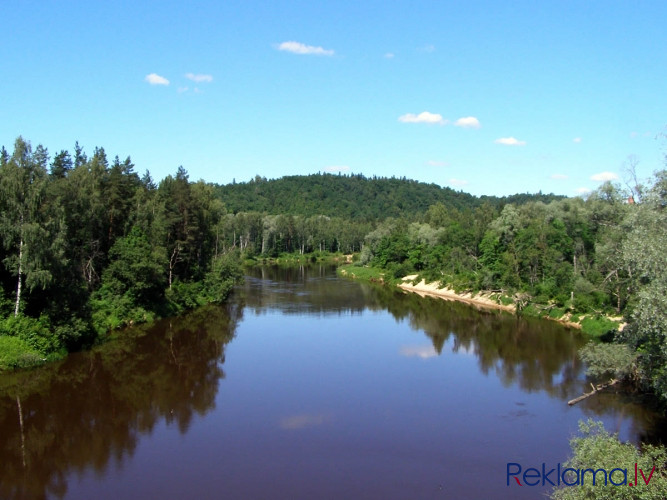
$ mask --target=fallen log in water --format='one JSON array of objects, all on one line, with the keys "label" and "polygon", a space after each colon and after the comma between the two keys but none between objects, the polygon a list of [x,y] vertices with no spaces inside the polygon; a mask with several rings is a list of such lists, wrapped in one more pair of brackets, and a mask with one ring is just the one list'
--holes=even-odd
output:
[{"label": "fallen log in water", "polygon": [[574,405],[583,400],[591,396],[604,389],[614,385],[620,381],[616,379],[611,379],[608,383],[602,384],[595,386],[591,383],[592,391],[588,393],[584,393],[583,395],[569,401],[568,400],[568,405],[570,406]]}]

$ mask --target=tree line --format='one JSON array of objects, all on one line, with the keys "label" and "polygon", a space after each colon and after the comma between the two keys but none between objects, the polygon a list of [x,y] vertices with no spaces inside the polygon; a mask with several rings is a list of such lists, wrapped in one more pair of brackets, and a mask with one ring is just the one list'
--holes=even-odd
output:
[{"label": "tree line", "polygon": [[[510,298],[524,313],[581,320],[612,344],[589,346],[584,352],[593,374],[603,377],[628,378],[667,401],[667,170],[660,170],[647,183],[631,182],[626,189],[608,182],[585,198],[567,198],[549,202],[529,201],[521,205],[507,204],[500,209],[489,204],[462,210],[436,202],[418,220],[386,219],[366,236],[359,264],[380,268],[391,278],[397,279],[415,272],[430,281],[437,280],[460,291],[492,291]],[[628,324],[619,332],[607,316],[615,316]]]},{"label": "tree line", "polygon": [[156,183],[148,173],[138,175],[130,158],[109,160],[103,148],[96,148],[89,158],[77,142],[73,154],[63,150],[52,156],[42,145],[35,147],[19,136],[11,154],[0,148],[0,365],[8,355],[15,365],[86,346],[110,329],[224,299],[241,273],[238,261],[259,256],[274,257],[286,253],[333,252],[358,253],[359,264],[381,268],[395,279],[414,273],[465,291],[491,290],[511,298],[526,311],[576,319],[585,314],[605,333],[612,328],[600,318],[609,315],[623,316],[629,325],[613,338],[629,350],[615,353],[610,366],[624,365],[640,384],[667,398],[666,297],[667,174],[660,170],[649,183],[640,184],[634,175],[627,189],[607,182],[585,199],[539,194],[521,194],[510,197],[477,197],[434,185],[403,179],[321,174],[267,180],[258,176],[249,182],[220,186],[202,181],[192,182],[184,168]]},{"label": "tree line", "polygon": [[191,182],[183,167],[156,184],[148,172],[140,178],[130,158],[109,160],[103,148],[96,148],[90,159],[77,142],[73,156],[64,150],[51,157],[42,145],[35,147],[19,136],[10,155],[4,147],[0,151],[0,279],[2,285],[0,305],[0,365],[9,366],[29,365],[89,345],[111,328],[174,313],[206,303],[223,301],[241,274],[237,255],[215,244],[224,208],[211,187],[203,182]]}]

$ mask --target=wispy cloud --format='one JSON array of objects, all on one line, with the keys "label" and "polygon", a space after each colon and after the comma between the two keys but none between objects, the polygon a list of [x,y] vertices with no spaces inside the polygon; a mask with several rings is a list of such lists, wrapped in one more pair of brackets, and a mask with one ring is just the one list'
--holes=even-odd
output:
[{"label": "wispy cloud", "polygon": [[454,178],[450,178],[448,182],[450,185],[457,186],[463,186],[468,184],[468,181]]},{"label": "wispy cloud", "polygon": [[180,87],[177,89],[178,93],[184,93],[188,91],[188,87],[187,86],[185,87]]},{"label": "wispy cloud", "polygon": [[603,182],[610,181],[618,179],[618,175],[612,172],[605,171],[605,172],[598,173],[591,176],[591,180],[599,182]]},{"label": "wispy cloud", "polygon": [[585,187],[581,187],[574,190],[580,195],[585,195],[591,192],[591,189]]},{"label": "wispy cloud", "polygon": [[419,48],[418,50],[424,52],[431,53],[435,51],[435,46],[431,44],[427,44]]},{"label": "wispy cloud", "polygon": [[163,85],[165,86],[170,84],[169,80],[155,73],[153,73],[146,75],[145,80],[145,81],[152,85]]},{"label": "wispy cloud", "polygon": [[449,166],[449,163],[445,161],[434,160],[430,160],[426,162],[427,165],[437,167],[444,167]]},{"label": "wispy cloud", "polygon": [[388,52],[384,54],[384,58],[391,59],[395,57],[395,54],[390,52]]},{"label": "wispy cloud", "polygon": [[294,430],[321,425],[331,421],[331,415],[325,414],[301,414],[285,417],[280,422],[280,427],[287,430]]},{"label": "wispy cloud", "polygon": [[209,83],[213,81],[213,79],[212,75],[206,74],[200,74],[186,73],[185,76],[188,79],[197,83],[202,83],[204,82]]},{"label": "wispy cloud", "polygon": [[328,166],[323,169],[326,172],[332,173],[339,172],[346,172],[350,170],[350,167],[346,165],[338,166],[333,165],[335,166]]},{"label": "wispy cloud", "polygon": [[497,144],[505,145],[510,146],[523,146],[527,144],[526,141],[522,141],[517,139],[513,137],[508,137],[504,138],[500,138],[493,141]]},{"label": "wispy cloud", "polygon": [[301,55],[310,55],[333,56],[335,52],[334,50],[326,49],[320,46],[313,46],[294,41],[287,41],[279,44],[276,49]]},{"label": "wispy cloud", "polygon": [[460,118],[454,122],[454,126],[465,128],[473,128],[477,129],[481,128],[481,124],[477,118],[471,116],[469,117],[464,117]]},{"label": "wispy cloud", "polygon": [[580,137],[575,137],[573,140],[574,143],[580,143],[582,142],[582,138]]},{"label": "wispy cloud", "polygon": [[398,118],[398,121],[405,123],[417,123],[438,124],[443,125],[447,123],[447,120],[443,119],[442,115],[425,111],[418,114],[408,113],[403,115]]},{"label": "wispy cloud", "polygon": [[402,346],[399,351],[399,355],[407,357],[418,357],[422,359],[426,359],[434,357],[438,355],[433,346],[431,345],[426,345],[422,346]]},{"label": "wispy cloud", "polygon": [[568,179],[568,176],[563,174],[553,174],[549,177],[552,179],[557,180],[563,180]]}]

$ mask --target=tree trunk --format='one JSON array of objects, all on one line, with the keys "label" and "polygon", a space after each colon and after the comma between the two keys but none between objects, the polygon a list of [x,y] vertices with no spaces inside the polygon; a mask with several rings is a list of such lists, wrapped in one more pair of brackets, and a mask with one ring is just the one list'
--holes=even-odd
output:
[{"label": "tree trunk", "polygon": [[15,317],[18,315],[20,303],[22,282],[21,278],[22,270],[22,258],[23,254],[22,250],[23,246],[23,240],[21,237],[19,248],[19,252],[18,269],[16,298],[14,315]]},{"label": "tree trunk", "polygon": [[17,394],[16,398],[19,417],[20,428],[21,436],[22,460],[23,467],[25,468],[26,466],[25,439],[24,428],[24,423],[21,403],[20,398]]},{"label": "tree trunk", "polygon": [[173,251],[169,261],[169,270],[168,281],[169,289],[173,288],[172,287],[173,269],[175,265],[178,261],[179,246],[177,245],[176,244]]}]

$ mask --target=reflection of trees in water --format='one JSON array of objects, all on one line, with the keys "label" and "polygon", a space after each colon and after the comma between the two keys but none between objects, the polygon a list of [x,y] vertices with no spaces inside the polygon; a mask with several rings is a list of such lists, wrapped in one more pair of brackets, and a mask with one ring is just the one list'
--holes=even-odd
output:
[{"label": "reflection of trees in water", "polygon": [[463,351],[475,355],[481,371],[486,374],[493,370],[505,385],[517,384],[525,391],[544,391],[557,398],[565,399],[579,388],[582,367],[576,352],[584,341],[578,332],[568,330],[558,323],[520,318],[503,312],[487,309],[478,309],[468,304],[428,297],[423,297],[386,288],[376,288],[377,303],[388,309],[396,319],[407,319],[412,328],[424,331],[433,344],[435,350],[440,354],[446,343],[450,343],[453,352]]},{"label": "reflection of trees in water", "polygon": [[[453,352],[463,351],[475,354],[483,374],[493,370],[506,386],[516,383],[522,389],[529,392],[544,391],[551,396],[565,402],[588,390],[588,382],[583,375],[584,367],[576,352],[587,341],[576,331],[571,331],[556,322],[527,318],[517,318],[509,314],[487,309],[478,309],[468,304],[415,295],[380,286],[368,288],[379,308],[387,308],[396,319],[407,319],[414,329],[423,330],[430,339],[437,353],[441,354],[446,343],[450,340]],[[652,396],[629,392],[627,387],[616,386],[616,391],[603,392],[578,404],[585,414],[593,417],[612,416],[617,423],[612,432],[620,432],[622,423],[630,423],[629,435],[636,436],[637,442],[667,442],[667,420]]]},{"label": "reflection of trees in water", "polygon": [[141,435],[150,433],[161,420],[177,426],[182,433],[186,432],[195,414],[203,415],[213,408],[219,380],[225,376],[220,366],[224,359],[224,347],[233,337],[236,326],[242,315],[242,307],[231,305],[227,307],[206,307],[180,318],[161,321],[154,325],[135,328],[119,333],[117,338],[89,352],[72,355],[62,362],[31,371],[7,375],[0,378],[0,459],[2,466],[0,498],[43,498],[48,495],[63,497],[67,490],[66,477],[74,471],[82,472],[92,466],[95,471],[105,471],[111,460],[120,464],[128,456],[133,455]]},{"label": "reflection of trees in water", "polygon": [[241,297],[249,308],[257,315],[266,314],[272,310],[278,310],[284,314],[309,314],[324,315],[354,312],[361,313],[367,305],[363,291],[358,283],[346,280],[340,280],[335,277],[335,266],[327,265],[313,265],[311,266],[270,266],[248,269],[245,283],[237,288],[237,297]]},{"label": "reflection of trees in water", "polygon": [[577,404],[589,418],[608,417],[613,424],[607,426],[607,430],[613,433],[621,433],[626,422],[630,425],[628,434],[634,438],[635,443],[658,443],[667,444],[667,418],[664,412],[664,407],[653,395],[638,393],[628,386],[618,385],[611,390],[602,392]]},{"label": "reflection of trees in water", "polygon": [[[586,340],[579,332],[550,321],[517,317],[500,311],[474,307],[468,304],[429,297],[425,298],[388,287],[332,278],[333,268],[325,266],[296,266],[288,268],[269,267],[250,270],[252,275],[239,295],[259,314],[266,313],[268,309],[277,309],[286,314],[325,314],[360,313],[365,309],[380,311],[386,310],[397,320],[407,320],[413,329],[424,331],[440,355],[448,342],[453,353],[461,351],[472,354],[477,358],[480,370],[484,373],[495,372],[505,386],[516,384],[523,390],[529,392],[542,391],[566,404],[568,400],[588,390],[588,382],[583,375],[584,367],[576,353]],[[667,440],[660,428],[667,428],[664,417],[652,409],[650,403],[627,393],[621,395],[602,393],[579,404],[584,412],[593,416],[618,415],[620,423],[627,417],[634,427],[631,432],[654,443],[656,439]]]},{"label": "reflection of trees in water", "polygon": [[[516,384],[526,391],[543,391],[564,402],[586,389],[576,351],[583,339],[553,322],[524,320],[497,311],[477,310],[469,305],[403,293],[387,287],[367,285],[333,278],[329,267],[281,269],[265,268],[263,274],[243,286],[226,307],[206,307],[184,317],[124,331],[116,339],[92,351],[73,355],[61,362],[32,371],[0,376],[0,498],[26,498],[63,497],[67,490],[66,479],[73,473],[90,469],[103,472],[114,462],[120,464],[134,453],[142,434],[149,434],[161,420],[186,432],[196,414],[202,415],[212,410],[219,382],[223,377],[224,347],[232,338],[246,305],[255,310],[277,309],[284,313],[315,314],[361,313],[365,309],[388,310],[396,320],[406,320],[414,329],[423,330],[439,354],[446,348],[474,354],[483,373],[496,372],[505,385]],[[630,401],[635,396],[602,393],[579,404],[588,415],[618,415],[619,426],[630,417],[632,434],[652,441],[663,436],[656,429],[665,428],[663,419],[642,402]]]}]

